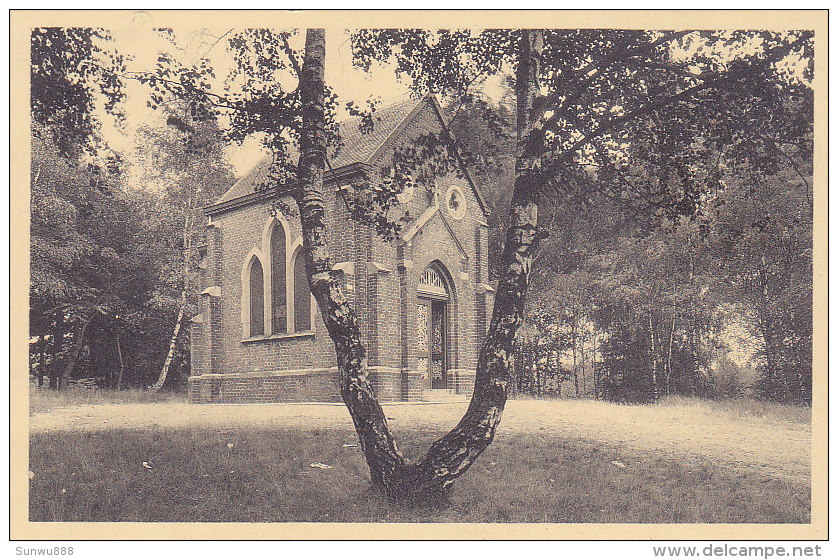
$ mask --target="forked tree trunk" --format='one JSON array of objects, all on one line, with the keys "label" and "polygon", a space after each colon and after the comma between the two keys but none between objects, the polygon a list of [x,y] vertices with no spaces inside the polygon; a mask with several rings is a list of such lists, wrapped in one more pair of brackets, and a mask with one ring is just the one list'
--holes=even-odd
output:
[{"label": "forked tree trunk", "polygon": [[368,378],[366,351],[362,344],[357,318],[333,275],[327,236],[323,190],[326,145],[324,125],[324,91],[325,35],[324,29],[308,29],[306,36],[305,56],[299,83],[303,113],[297,201],[299,206],[309,284],[336,350],[341,394],[353,420],[371,475],[372,484],[393,500],[408,503],[433,502],[445,498],[454,480],[465,472],[492,441],[506,402],[515,336],[522,322],[523,308],[537,236],[537,186],[524,161],[524,141],[530,132],[535,116],[531,113],[540,61],[542,40],[540,32],[522,31],[518,79],[518,158],[512,202],[512,225],[508,231],[491,324],[479,355],[473,396],[465,415],[454,429],[433,444],[425,456],[417,462],[410,462],[399,452]]}]

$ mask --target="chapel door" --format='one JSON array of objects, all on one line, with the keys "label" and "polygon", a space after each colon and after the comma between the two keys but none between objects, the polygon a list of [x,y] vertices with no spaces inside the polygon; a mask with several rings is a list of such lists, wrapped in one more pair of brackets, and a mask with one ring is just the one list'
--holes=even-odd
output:
[{"label": "chapel door", "polygon": [[427,381],[426,388],[431,389],[448,389],[448,360],[449,302],[451,301],[452,293],[437,266],[432,265],[426,268],[421,276],[417,290],[418,294],[417,311],[417,346],[420,372]]},{"label": "chapel door", "polygon": [[432,389],[447,389],[447,302],[438,300],[420,298],[417,308],[418,331],[418,351],[420,372],[427,381],[427,388]]},{"label": "chapel door", "polygon": [[447,370],[447,305],[445,301],[431,300],[431,309],[429,325],[429,333],[428,337],[430,344],[430,371],[431,389],[448,389]]}]

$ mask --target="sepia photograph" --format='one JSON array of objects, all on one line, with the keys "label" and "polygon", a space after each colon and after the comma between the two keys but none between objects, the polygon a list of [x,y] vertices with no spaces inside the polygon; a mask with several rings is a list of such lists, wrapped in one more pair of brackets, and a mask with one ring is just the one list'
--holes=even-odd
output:
[{"label": "sepia photograph", "polygon": [[490,538],[826,538],[826,292],[826,11],[749,12],[139,11],[11,11],[12,214],[13,276],[12,331],[21,331],[12,358],[12,529],[22,538],[102,538]]}]

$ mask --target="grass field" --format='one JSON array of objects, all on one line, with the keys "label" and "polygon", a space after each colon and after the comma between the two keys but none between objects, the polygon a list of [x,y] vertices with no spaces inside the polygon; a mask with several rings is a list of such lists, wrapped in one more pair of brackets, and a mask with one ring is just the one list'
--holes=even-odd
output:
[{"label": "grass field", "polygon": [[[688,459],[548,433],[502,434],[457,484],[448,508],[431,510],[406,509],[390,504],[370,490],[368,472],[359,448],[353,431],[346,429],[307,428],[294,430],[258,427],[214,428],[212,427],[33,433],[30,440],[30,519],[34,521],[230,521],[475,522],[634,523],[809,523],[809,485],[769,475],[755,469],[739,469],[700,457]],[[400,447],[411,457],[423,452],[439,432],[426,429],[410,429],[399,434]],[[330,469],[311,468],[314,462],[330,465]]]},{"label": "grass field", "polygon": [[709,416],[715,416],[724,421],[735,419],[759,418],[794,424],[811,424],[812,416],[812,410],[810,406],[777,403],[744,398],[738,399],[714,400],[675,396],[671,396],[662,400],[658,406],[670,407]]},{"label": "grass field", "polygon": [[30,384],[29,393],[29,415],[47,412],[57,409],[90,404],[149,403],[186,401],[185,394],[167,391],[163,391],[155,393],[136,389],[114,390],[91,389],[72,387],[60,390],[52,390],[45,388],[38,388]]}]

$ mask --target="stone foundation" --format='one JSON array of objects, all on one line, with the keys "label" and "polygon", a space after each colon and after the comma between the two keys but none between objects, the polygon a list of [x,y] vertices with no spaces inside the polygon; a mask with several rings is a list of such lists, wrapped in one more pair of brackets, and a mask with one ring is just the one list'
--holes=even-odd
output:
[{"label": "stone foundation", "polygon": [[[310,369],[252,373],[208,374],[188,378],[188,398],[190,403],[202,404],[215,403],[270,403],[293,402],[342,402],[337,368],[323,369]],[[417,372],[373,365],[369,370],[370,380],[379,402],[408,401],[426,401],[424,386],[427,382]],[[467,369],[449,370],[449,391],[454,394],[470,396],[473,390],[475,371]]]},{"label": "stone foundation", "polygon": [[449,387],[456,395],[465,395],[469,397],[472,395],[474,389],[476,370],[470,369],[453,369],[448,371],[449,381]]},{"label": "stone foundation", "polygon": [[402,395],[401,386],[401,370],[396,368],[377,366],[369,366],[369,378],[375,392],[376,397],[380,402],[397,401],[405,400]]},{"label": "stone foundation", "polygon": [[258,373],[209,374],[190,377],[188,381],[188,395],[190,403],[260,403],[283,402],[341,402],[337,367],[328,369],[313,369]]}]

